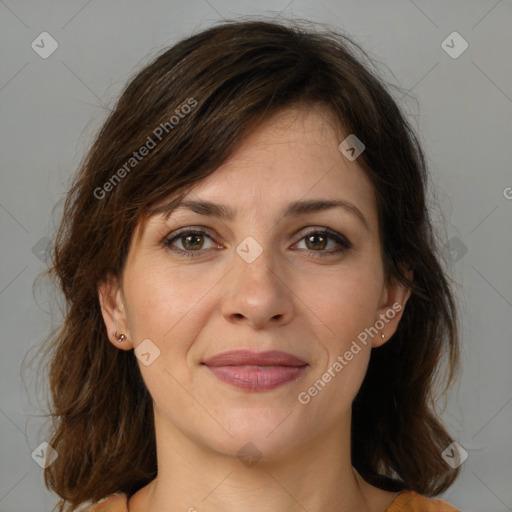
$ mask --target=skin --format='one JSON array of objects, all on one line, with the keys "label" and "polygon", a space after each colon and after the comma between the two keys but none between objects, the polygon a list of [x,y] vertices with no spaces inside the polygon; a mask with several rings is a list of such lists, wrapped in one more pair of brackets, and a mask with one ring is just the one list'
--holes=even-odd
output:
[{"label": "skin", "polygon": [[[156,214],[135,230],[122,276],[103,282],[98,289],[103,315],[112,343],[121,350],[131,350],[148,338],[161,353],[148,367],[137,360],[145,383],[154,401],[158,477],[129,499],[129,512],[209,511],[291,511],[383,512],[396,495],[367,484],[351,466],[350,449],[351,405],[364,378],[372,348],[385,343],[394,334],[402,313],[397,313],[355,356],[306,406],[298,401],[298,393],[306,391],[351,345],[359,333],[370,327],[397,302],[404,308],[410,292],[400,284],[387,282],[383,270],[376,203],[372,184],[357,161],[348,161],[337,148],[343,138],[329,112],[321,107],[307,109],[286,109],[257,128],[227,162],[193,188],[185,199],[214,201],[232,207],[237,213],[231,221],[178,208],[168,219]],[[262,392],[243,390],[221,381],[201,362],[214,355],[233,349],[280,350],[296,355],[310,365],[301,377],[274,390]],[[291,202],[310,199],[341,199],[356,207],[366,220],[367,226],[350,210],[334,208],[295,217],[283,217],[282,210]],[[209,228],[209,233],[188,243],[183,237],[174,239],[172,247],[200,254],[194,258],[180,257],[162,243],[180,227]],[[306,237],[307,233],[328,227],[347,238],[353,246],[338,253],[331,252],[341,247],[336,240]],[[250,235],[264,250],[251,264],[238,255],[235,249]],[[236,453],[250,441],[262,456],[254,466],[244,465]],[[113,333],[124,333],[127,339],[120,344]]]}]

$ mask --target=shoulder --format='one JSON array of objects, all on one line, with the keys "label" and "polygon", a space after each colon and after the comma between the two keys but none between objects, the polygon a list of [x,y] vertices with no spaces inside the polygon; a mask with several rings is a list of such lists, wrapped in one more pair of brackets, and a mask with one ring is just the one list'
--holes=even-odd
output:
[{"label": "shoulder", "polygon": [[127,504],[128,502],[126,494],[118,492],[84,508],[79,509],[77,512],[128,512]]},{"label": "shoulder", "polygon": [[395,499],[385,512],[462,512],[445,502],[438,499],[428,498],[414,491],[402,491]]}]

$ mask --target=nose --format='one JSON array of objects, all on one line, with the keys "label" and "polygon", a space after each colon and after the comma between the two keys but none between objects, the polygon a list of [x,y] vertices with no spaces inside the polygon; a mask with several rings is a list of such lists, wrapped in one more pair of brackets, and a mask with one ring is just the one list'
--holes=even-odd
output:
[{"label": "nose", "polygon": [[234,267],[224,281],[225,290],[222,308],[222,313],[225,319],[232,323],[246,324],[255,330],[284,325],[290,321],[294,314],[295,308],[292,291],[287,283],[290,279],[283,269],[279,270],[274,257],[269,249],[264,249],[262,253],[253,261],[249,263],[235,252],[232,263]]}]

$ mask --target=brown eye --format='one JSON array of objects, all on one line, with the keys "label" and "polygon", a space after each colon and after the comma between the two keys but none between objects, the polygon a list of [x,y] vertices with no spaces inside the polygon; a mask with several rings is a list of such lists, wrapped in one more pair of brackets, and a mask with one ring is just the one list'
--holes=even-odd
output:
[{"label": "brown eye", "polygon": [[[163,241],[163,245],[179,255],[188,256],[192,257],[201,255],[202,251],[214,247],[215,245],[211,236],[201,229],[185,229],[178,233],[174,233]],[[210,247],[205,247],[205,243],[208,238],[211,242]]]},{"label": "brown eye", "polygon": [[204,242],[202,234],[192,234],[180,237],[181,238],[184,249],[189,250],[187,249],[196,250],[201,249]]},{"label": "brown eye", "polygon": [[[303,236],[299,243],[304,240],[305,244],[305,249],[313,253],[318,253],[314,256],[327,256],[340,253],[349,249],[352,248],[352,244],[343,235],[327,228],[320,230],[311,231]],[[325,250],[331,245],[331,242],[334,242],[334,247],[329,250]]]},{"label": "brown eye", "polygon": [[321,250],[325,249],[327,245],[328,237],[324,236],[320,234],[312,234],[305,237],[306,243],[309,249],[314,250],[320,249]]}]

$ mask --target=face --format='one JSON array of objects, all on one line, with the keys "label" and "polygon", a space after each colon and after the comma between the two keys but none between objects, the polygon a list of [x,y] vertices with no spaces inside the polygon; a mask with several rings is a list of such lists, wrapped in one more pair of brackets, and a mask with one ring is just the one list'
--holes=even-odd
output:
[{"label": "face", "polygon": [[350,419],[351,404],[364,378],[372,347],[378,346],[393,335],[409,293],[400,286],[386,281],[382,265],[376,204],[372,184],[356,161],[348,161],[338,149],[341,139],[328,112],[318,107],[309,111],[290,109],[277,115],[258,128],[226,163],[197,185],[184,198],[191,204],[177,208],[168,216],[156,214],[135,231],[121,278],[98,288],[108,333],[125,333],[128,339],[122,344],[111,340],[117,348],[136,349],[140,371],[154,402],[155,413],[166,432],[192,440],[219,453],[234,454],[250,441],[267,457],[297,450],[323,433],[335,432]]}]

